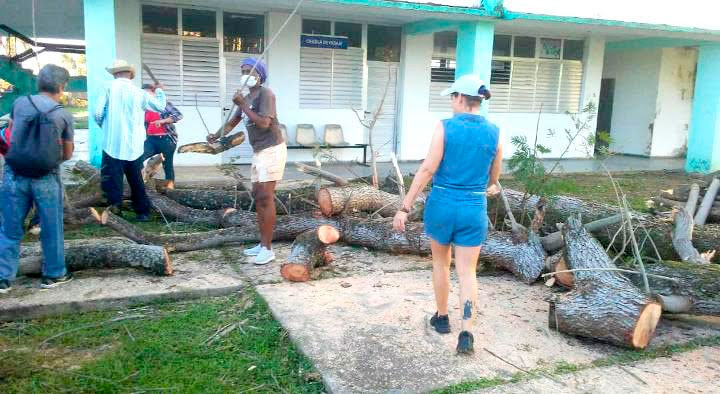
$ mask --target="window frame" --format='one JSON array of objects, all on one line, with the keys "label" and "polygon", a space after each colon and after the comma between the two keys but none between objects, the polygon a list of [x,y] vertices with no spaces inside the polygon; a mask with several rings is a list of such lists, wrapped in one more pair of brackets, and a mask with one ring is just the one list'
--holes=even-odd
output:
[{"label": "window frame", "polygon": [[[535,62],[537,68],[542,64],[557,64],[564,68],[564,64],[569,64],[580,65],[584,73],[585,64],[584,60],[586,54],[583,46],[582,60],[564,59],[565,41],[569,40],[574,41],[581,41],[584,45],[587,38],[574,36],[534,35],[535,41],[535,57],[515,57],[515,37],[531,37],[529,33],[513,33],[497,31],[494,34],[499,35],[511,36],[511,46],[510,50],[511,56],[492,56],[492,61],[510,62],[510,77],[507,82],[499,85],[503,86],[507,86],[512,90],[512,78],[516,62]],[[561,49],[559,59],[554,59],[540,57],[540,51],[541,39],[553,39],[561,41]],[[565,108],[560,108],[560,90],[556,94],[556,109],[550,110],[544,107],[543,112],[550,113],[559,114],[567,112]],[[528,111],[511,111],[509,107],[499,112],[512,113],[525,113]],[[533,101],[535,100],[534,95],[537,94],[537,88],[533,87]],[[493,112],[492,107],[494,102],[490,101],[491,112]],[[578,99],[578,110],[580,105]],[[492,82],[492,73],[490,79]],[[582,89],[582,80],[581,82],[581,91]]]},{"label": "window frame", "polygon": [[[222,24],[221,37],[219,37],[223,55],[224,54],[246,54],[259,55],[266,49],[267,39],[267,18],[265,14],[259,14],[235,11],[224,9],[220,9],[220,17]],[[262,47],[260,52],[256,53],[237,51],[229,51],[225,50],[225,40],[226,36],[225,25],[225,14],[236,14],[248,16],[253,16],[258,18],[262,20]]]}]

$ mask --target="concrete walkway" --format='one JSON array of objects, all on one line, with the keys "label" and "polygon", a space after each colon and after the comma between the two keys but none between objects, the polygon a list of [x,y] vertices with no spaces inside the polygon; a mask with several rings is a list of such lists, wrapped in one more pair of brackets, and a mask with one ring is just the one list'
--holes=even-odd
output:
[{"label": "concrete walkway", "polygon": [[[647,158],[627,156],[613,156],[606,160],[605,164],[611,172],[659,171],[683,171],[685,160],[681,158]],[[180,185],[220,185],[234,184],[233,178],[224,174],[219,167],[211,166],[207,167],[176,167],[176,182]],[[603,171],[601,161],[590,159],[569,159],[560,161],[557,173],[587,173]],[[371,175],[370,167],[348,162],[322,164],[323,168],[337,175],[348,178],[366,177]],[[287,163],[284,179],[280,184],[289,187],[300,181],[310,181],[315,177],[300,172],[293,163]],[[404,175],[417,172],[420,162],[401,162],[399,165]],[[384,177],[393,171],[391,163],[383,162],[378,165],[379,176]],[[235,165],[241,175],[249,180],[250,174],[250,165]],[[545,160],[544,164],[549,169],[555,165],[556,160]],[[508,173],[507,167],[503,169],[504,173]]]}]

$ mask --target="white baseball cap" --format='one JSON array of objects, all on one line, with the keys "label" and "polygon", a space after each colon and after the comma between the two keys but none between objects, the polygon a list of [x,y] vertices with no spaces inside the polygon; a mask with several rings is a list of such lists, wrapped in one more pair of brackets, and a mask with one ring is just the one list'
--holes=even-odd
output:
[{"label": "white baseball cap", "polygon": [[486,87],[483,81],[477,76],[473,74],[466,74],[456,79],[450,87],[441,92],[441,96],[447,96],[454,93],[457,93],[469,96],[481,96],[486,99],[489,99],[491,95],[489,90]]}]

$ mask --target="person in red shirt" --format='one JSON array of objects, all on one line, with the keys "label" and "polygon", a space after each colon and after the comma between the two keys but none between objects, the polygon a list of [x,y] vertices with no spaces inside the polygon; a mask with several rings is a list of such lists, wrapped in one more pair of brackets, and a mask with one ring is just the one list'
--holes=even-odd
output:
[{"label": "person in red shirt", "polygon": [[[165,175],[165,179],[168,181],[167,188],[173,189],[175,177],[173,163],[174,154],[177,144],[177,133],[174,125],[184,117],[168,100],[165,110],[160,113],[152,111],[145,111],[145,124],[147,135],[144,147],[143,161],[161,152],[165,158],[163,164]],[[155,85],[144,84],[143,88],[151,94],[155,94]]]}]

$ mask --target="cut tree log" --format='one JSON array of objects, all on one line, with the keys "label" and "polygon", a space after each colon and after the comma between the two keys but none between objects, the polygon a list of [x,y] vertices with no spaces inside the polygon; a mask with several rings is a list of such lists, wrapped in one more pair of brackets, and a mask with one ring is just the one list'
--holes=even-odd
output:
[{"label": "cut tree log", "polygon": [[327,246],[338,241],[340,237],[340,233],[336,228],[326,225],[322,225],[315,229],[309,230],[297,236],[292,246],[290,254],[286,262],[281,267],[280,273],[284,279],[295,282],[305,282],[316,276],[316,268],[329,264],[333,258],[331,253],[327,250]]},{"label": "cut tree log", "polygon": [[[679,209],[683,208],[687,206],[687,202],[672,200],[662,197],[651,197],[651,202],[652,200],[657,206],[669,208],[670,210],[675,209]],[[706,221],[714,223],[720,222],[720,204],[716,205],[713,205],[708,213]]]},{"label": "cut tree log", "polygon": [[636,349],[645,349],[653,335],[662,312],[660,303],[638,289],[631,281],[616,272],[603,269],[616,269],[601,244],[588,233],[577,218],[569,217],[563,229],[566,244],[565,259],[570,269],[580,269],[574,273],[575,288],[568,293],[554,294],[549,298],[549,327],[571,335],[582,336]]},{"label": "cut tree log", "polygon": [[[248,210],[252,208],[253,200],[249,192],[244,190],[200,189],[181,189],[163,189],[161,193],[180,204],[190,208],[210,210],[215,210],[229,208],[234,208],[240,210]],[[315,191],[313,188],[305,187],[291,190],[276,191],[276,197],[284,205],[276,204],[276,210],[278,214],[286,214],[285,206],[293,212],[300,212],[314,210],[316,207],[307,202],[309,197],[314,200]]]},{"label": "cut tree log", "polygon": [[[385,192],[368,185],[351,185],[343,187],[325,187],[320,189],[317,194],[317,200],[321,210],[324,215],[329,216],[359,211],[372,213],[376,213],[382,217],[393,217],[399,208],[401,207],[402,201],[398,195]],[[422,218],[425,202],[425,194],[419,196],[411,209],[410,220],[417,220]]]},{"label": "cut tree log", "polygon": [[[565,246],[562,236],[562,231],[557,231],[540,238],[543,246],[547,252],[552,253],[561,249]],[[586,230],[592,233],[606,229],[609,226],[622,222],[622,214],[617,214],[612,216],[594,221],[586,224],[584,226]]]},{"label": "cut tree log", "polygon": [[[576,198],[565,196],[558,196],[547,202],[545,210],[545,222],[550,223],[562,223],[571,215],[580,214],[585,223],[610,217],[620,213],[620,209],[615,206],[600,203],[583,201]],[[668,260],[679,259],[671,242],[674,227],[671,219],[632,211],[634,223],[639,224],[647,229],[662,258]],[[694,232],[693,243],[699,251],[714,250],[720,250],[720,225],[714,224],[708,224],[700,228],[696,228]],[[517,215],[532,215],[531,207],[537,203],[537,197],[531,195],[524,213],[520,209],[523,193],[509,189],[504,189],[513,211]],[[609,225],[593,234],[606,246],[622,224],[618,222]],[[638,231],[638,241],[643,247],[642,251],[647,255],[655,255],[651,242],[643,242],[645,235],[644,231]],[[504,215],[504,209],[499,198],[488,199],[489,211]],[[613,246],[618,249],[622,249],[623,237],[617,237]]]},{"label": "cut tree log", "polygon": [[548,256],[546,259],[546,270],[549,272],[558,272],[557,274],[553,275],[557,284],[569,289],[573,287],[574,283],[574,277],[572,272],[560,272],[569,270],[569,269],[565,260],[565,253],[564,248],[552,255]]},{"label": "cut tree log", "polygon": [[696,214],[694,218],[695,225],[702,227],[705,223],[714,201],[720,187],[720,179],[714,178],[708,188],[704,196]]},{"label": "cut tree log", "polygon": [[681,261],[699,264],[709,264],[715,254],[715,251],[708,251],[701,254],[692,244],[693,231],[694,227],[693,223],[693,219],[690,213],[684,207],[673,211],[675,223],[675,230],[672,239],[672,243],[677,253],[680,257]]},{"label": "cut tree log", "polygon": [[699,196],[700,189],[698,184],[694,183],[691,187],[686,204],[685,209],[690,216],[694,215],[696,210]]},{"label": "cut tree log", "polygon": [[[645,268],[648,274],[669,277],[677,280],[671,281],[649,276],[648,279],[652,292],[660,296],[664,311],[671,313],[679,313],[720,316],[720,266],[715,264],[701,265],[686,262],[668,261],[663,261],[650,264],[646,264]],[[638,275],[625,275],[637,285],[641,285],[642,281]]]},{"label": "cut tree log", "polygon": [[[65,240],[65,262],[67,267],[71,272],[90,269],[133,268],[142,269],[157,275],[171,275],[173,271],[172,261],[163,247],[151,245],[140,245],[125,239],[117,237],[91,240]],[[24,275],[42,274],[43,253],[40,243],[22,243],[20,254],[19,274]]]},{"label": "cut tree log", "polygon": [[226,136],[213,143],[201,142],[187,144],[183,145],[178,148],[178,153],[197,153],[210,154],[214,155],[225,151],[235,147],[241,144],[245,141],[245,133],[241,131],[230,135]]},{"label": "cut tree log", "polygon": [[147,193],[154,208],[163,215],[165,219],[178,221],[187,223],[204,225],[216,228],[222,227],[224,221],[226,216],[236,211],[232,208],[213,210],[207,210],[195,209],[184,206],[167,197],[154,192],[149,191]]}]

